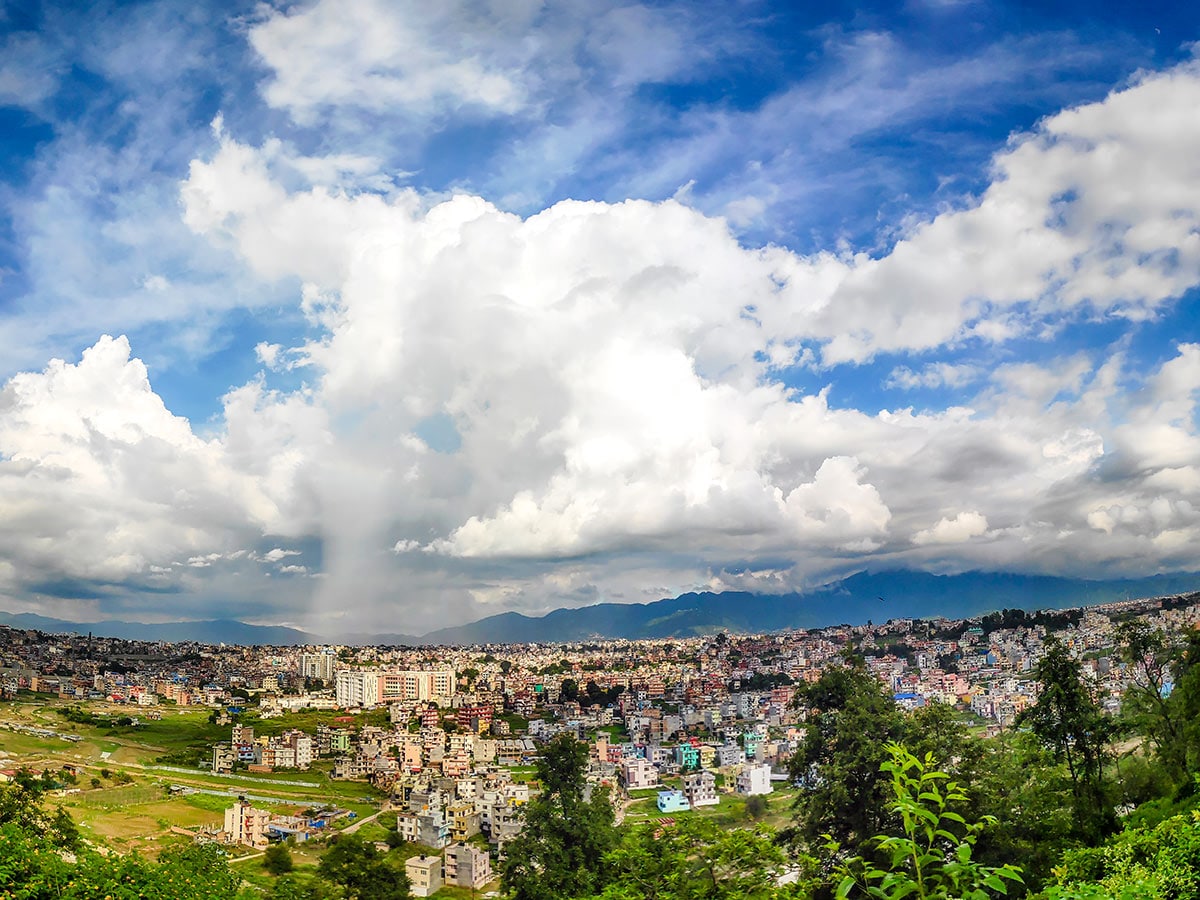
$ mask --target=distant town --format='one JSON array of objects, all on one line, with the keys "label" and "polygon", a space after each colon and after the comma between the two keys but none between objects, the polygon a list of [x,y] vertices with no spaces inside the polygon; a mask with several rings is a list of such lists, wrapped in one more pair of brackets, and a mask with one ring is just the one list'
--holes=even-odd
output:
[{"label": "distant town", "polygon": [[1107,710],[1118,711],[1129,676],[1115,652],[1115,627],[1137,617],[1154,629],[1182,631],[1200,618],[1200,593],[1030,614],[1016,609],[965,619],[895,619],[882,624],[753,635],[723,633],[686,639],[624,640],[453,648],[311,646],[290,648],[129,641],[0,627],[0,782],[16,778],[21,769],[55,774],[58,802],[81,810],[128,810],[144,802],[189,812],[143,834],[117,829],[117,849],[133,849],[140,842],[182,840],[218,844],[237,857],[288,840],[294,847],[371,825],[383,849],[408,846],[405,870],[414,896],[429,896],[446,885],[481,890],[494,885],[506,844],[522,832],[524,807],[540,788],[532,774],[543,745],[562,732],[588,743],[588,783],[612,789],[618,820],[728,813],[766,806],[753,798],[792,794],[787,765],[802,737],[803,712],[793,702],[797,686],[857,653],[903,709],[947,704],[988,735],[1012,724],[1038,698],[1034,677],[1048,634],[1069,647]]}]

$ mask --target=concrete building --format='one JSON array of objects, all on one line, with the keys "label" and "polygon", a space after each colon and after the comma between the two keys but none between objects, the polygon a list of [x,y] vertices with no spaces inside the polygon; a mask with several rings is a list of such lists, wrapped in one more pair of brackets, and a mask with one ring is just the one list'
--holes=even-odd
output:
[{"label": "concrete building", "polygon": [[711,772],[704,771],[692,774],[685,775],[683,779],[683,790],[692,808],[715,805],[719,803],[716,787],[716,778]]},{"label": "concrete building", "polygon": [[240,800],[234,806],[226,810],[224,816],[224,832],[228,837],[229,842],[245,845],[261,849],[267,846],[268,842],[267,834],[270,815],[266,810],[256,809],[244,800]]},{"label": "concrete building", "polygon": [[675,789],[673,790],[663,790],[658,792],[657,799],[657,806],[659,811],[663,813],[686,811],[691,809],[690,803],[682,791]]},{"label": "concrete building", "polygon": [[494,879],[488,851],[470,845],[458,843],[448,846],[444,852],[445,864],[444,871],[446,884],[478,890]]},{"label": "concrete building", "polygon": [[305,653],[301,654],[300,673],[302,677],[310,679],[319,679],[327,685],[334,681],[334,667],[336,660],[336,654],[330,649],[326,649],[317,653]]},{"label": "concrete building", "polygon": [[627,790],[632,790],[653,787],[658,783],[658,771],[650,761],[639,757],[623,759],[620,769],[621,779]]},{"label": "concrete building", "polygon": [[736,781],[736,790],[739,795],[762,795],[772,793],[773,789],[770,780],[770,766],[766,764],[751,764],[745,766],[738,775]]},{"label": "concrete building", "polygon": [[453,669],[388,671],[377,669],[355,669],[336,672],[335,697],[340,707],[372,707],[380,704],[407,701],[437,701],[445,703],[453,699],[456,688],[456,678]]},{"label": "concrete building", "polygon": [[443,861],[441,856],[431,856],[420,855],[408,858],[405,863],[405,869],[410,885],[410,890],[413,896],[422,898],[430,896],[441,888],[443,884]]}]

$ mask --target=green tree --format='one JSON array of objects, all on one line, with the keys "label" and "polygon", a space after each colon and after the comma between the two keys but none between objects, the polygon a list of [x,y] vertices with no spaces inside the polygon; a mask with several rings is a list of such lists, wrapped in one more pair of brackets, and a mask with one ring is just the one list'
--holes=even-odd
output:
[{"label": "green tree", "polygon": [[1192,775],[1200,770],[1200,631],[1191,628],[1179,639],[1140,620],[1132,620],[1121,625],[1118,632],[1119,657],[1125,664],[1129,681],[1122,702],[1122,713],[1133,729],[1151,742],[1157,760],[1180,793],[1189,794],[1196,788]]},{"label": "green tree", "polygon": [[338,836],[319,863],[318,870],[320,876],[344,888],[348,900],[404,900],[409,897],[409,883],[403,870],[392,865],[376,849],[372,843],[366,843],[359,834],[343,834]]},{"label": "green tree", "polygon": [[1055,884],[1049,887],[1043,896],[1049,900],[1106,900],[1112,898],[1135,900],[1173,900],[1200,897],[1200,825],[1194,816],[1172,816],[1151,828],[1141,827],[1128,828],[1102,846],[1076,849],[1066,852],[1055,870]]},{"label": "green tree", "polygon": [[562,700],[569,702],[576,701],[579,697],[579,686],[577,681],[572,678],[567,678],[562,681],[560,693]]},{"label": "green tree", "polygon": [[768,810],[768,802],[766,796],[757,795],[753,795],[746,798],[745,807],[746,813],[749,818],[755,820],[760,819],[765,816]]},{"label": "green tree", "polygon": [[263,861],[264,868],[272,874],[278,876],[292,871],[294,867],[293,857],[285,843],[277,843],[268,847],[264,854]]},{"label": "green tree", "polygon": [[1017,725],[1026,726],[1066,764],[1074,797],[1074,811],[1080,837],[1096,841],[1114,829],[1116,824],[1111,786],[1107,783],[1104,767],[1109,757],[1108,742],[1115,730],[1113,721],[1103,713],[1091,686],[1084,681],[1079,665],[1060,641],[1052,637],[1047,640],[1045,654],[1036,668],[1036,675],[1041,687],[1037,702],[1018,716]]},{"label": "green tree", "polygon": [[893,802],[890,809],[901,820],[900,834],[878,835],[872,840],[887,861],[882,867],[861,856],[843,862],[837,897],[861,896],[889,900],[911,897],[920,900],[963,898],[967,900],[984,900],[995,895],[1006,895],[1011,884],[1022,882],[1019,868],[1008,865],[991,867],[974,860],[974,847],[979,833],[992,822],[988,819],[970,823],[952,807],[968,800],[959,784],[934,768],[932,753],[919,760],[900,745],[890,744],[885,748],[889,758],[881,766],[889,778]]},{"label": "green tree", "polygon": [[40,780],[31,778],[18,778],[12,782],[0,785],[0,826],[11,825],[23,832],[40,836],[52,846],[65,849],[78,848],[79,838],[77,828],[67,812],[60,807],[52,814],[45,811],[41,805],[44,789]]},{"label": "green tree", "polygon": [[1073,788],[1064,763],[1030,731],[1010,731],[1000,736],[978,742],[985,752],[976,767],[965,809],[974,820],[989,816],[994,823],[978,836],[975,857],[992,866],[1020,860],[1027,887],[1035,890],[1051,873],[1066,848],[1077,843]]},{"label": "green tree", "polygon": [[760,826],[754,829],[732,829],[720,826],[711,819],[687,818],[670,827],[653,824],[627,829],[607,858],[608,872],[607,881],[599,897],[609,900],[759,900],[780,896],[775,880],[786,867],[788,860],[769,829]]},{"label": "green tree", "polygon": [[886,743],[902,738],[904,726],[902,715],[880,681],[867,671],[860,658],[851,658],[845,666],[827,668],[816,682],[800,687],[796,701],[807,711],[804,738],[789,765],[790,776],[805,787],[796,801],[796,819],[799,832],[812,845],[829,834],[840,844],[858,850],[883,829],[888,818],[889,790],[880,767],[887,758]]},{"label": "green tree", "polygon": [[537,763],[537,775],[543,789],[525,808],[523,832],[506,846],[506,858],[503,868],[504,884],[515,900],[549,900],[584,897],[597,893],[604,884],[607,867],[604,857],[614,844],[613,811],[606,789],[589,790],[585,777],[589,748],[567,733],[560,733],[546,745]]}]

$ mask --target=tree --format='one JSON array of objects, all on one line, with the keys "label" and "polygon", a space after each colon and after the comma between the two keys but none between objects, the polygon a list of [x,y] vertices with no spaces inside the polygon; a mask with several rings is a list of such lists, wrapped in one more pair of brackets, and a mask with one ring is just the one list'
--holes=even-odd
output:
[{"label": "tree", "polygon": [[1060,641],[1052,637],[1047,640],[1045,654],[1035,670],[1041,688],[1037,702],[1022,712],[1016,721],[1019,726],[1026,726],[1066,764],[1072,785],[1075,817],[1081,836],[1094,841],[1112,831],[1116,824],[1111,792],[1105,778],[1104,765],[1108,757],[1107,742],[1114,732],[1114,724],[1101,710],[1091,687],[1083,679],[1079,665]]},{"label": "tree", "polygon": [[984,866],[972,857],[978,835],[992,820],[968,823],[953,807],[968,800],[959,784],[934,768],[932,753],[919,760],[900,745],[890,743],[886,748],[888,757],[881,770],[889,776],[893,811],[901,821],[900,834],[878,835],[872,840],[888,862],[882,867],[860,856],[845,861],[840,868],[842,876],[836,892],[839,899],[857,895],[887,900],[910,897],[920,900],[939,898],[967,898],[985,900],[995,894],[1006,895],[1010,883],[1021,883],[1020,869],[1010,865]]},{"label": "tree", "polygon": [[264,854],[263,861],[264,868],[273,875],[281,875],[292,871],[294,867],[293,857],[285,843],[277,843],[268,847]]},{"label": "tree", "polygon": [[321,876],[343,887],[349,900],[406,900],[409,896],[409,883],[403,870],[389,864],[371,843],[366,843],[359,834],[341,834],[319,862],[318,871]]},{"label": "tree", "polygon": [[994,739],[978,740],[975,746],[985,750],[973,774],[967,808],[972,818],[990,817],[995,823],[979,835],[975,855],[981,862],[998,865],[1019,859],[1028,888],[1036,890],[1058,862],[1063,850],[1077,842],[1077,825],[1074,813],[1074,793],[1065,765],[1031,731],[1009,731]]},{"label": "tree", "polygon": [[1129,681],[1122,703],[1122,713],[1137,733],[1144,735],[1153,745],[1157,760],[1181,794],[1196,790],[1192,775],[1200,769],[1200,630],[1190,628],[1179,641],[1137,619],[1121,624],[1118,632],[1119,658],[1125,663]]},{"label": "tree", "polygon": [[883,830],[888,818],[889,789],[880,767],[887,760],[886,743],[901,739],[904,727],[903,717],[881,682],[867,671],[860,658],[851,658],[845,666],[827,668],[816,682],[800,687],[796,701],[807,710],[804,739],[789,764],[790,776],[804,787],[796,802],[796,817],[799,833],[813,845],[827,834],[843,845],[857,850]]},{"label": "tree", "polygon": [[54,847],[74,850],[79,844],[78,830],[67,812],[59,806],[53,814],[49,814],[40,806],[45,787],[37,778],[18,778],[9,784],[0,784],[0,826],[11,825],[23,832],[38,835]]},{"label": "tree", "polygon": [[687,818],[672,826],[646,825],[626,830],[607,858],[608,878],[600,897],[610,900],[763,900],[780,896],[774,880],[786,868],[787,860],[772,832],[760,826],[754,829],[728,829],[709,819]]},{"label": "tree", "polygon": [[605,856],[614,844],[613,810],[606,790],[589,790],[585,777],[589,748],[567,733],[560,733],[546,745],[537,763],[537,775],[543,791],[526,805],[523,832],[506,846],[506,858],[503,869],[504,884],[515,900],[551,900],[589,896],[599,891],[605,882],[607,867]]},{"label": "tree", "polygon": [[577,681],[572,678],[567,678],[562,681],[560,692],[561,699],[568,702],[572,702],[577,700],[579,696],[579,686]]}]

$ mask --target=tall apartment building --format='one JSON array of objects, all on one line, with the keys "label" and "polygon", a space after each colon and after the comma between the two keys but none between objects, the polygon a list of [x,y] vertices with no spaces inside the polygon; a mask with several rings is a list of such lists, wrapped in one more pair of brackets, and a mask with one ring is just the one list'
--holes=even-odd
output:
[{"label": "tall apartment building", "polygon": [[456,687],[455,673],[452,669],[419,671],[385,671],[377,669],[354,669],[340,671],[336,674],[335,694],[338,706],[373,706],[391,702],[435,700],[444,704],[453,698]]},{"label": "tall apartment building", "polygon": [[327,684],[334,680],[334,665],[336,661],[336,654],[330,649],[326,649],[316,653],[305,653],[301,654],[300,675],[305,678],[319,679]]},{"label": "tall apartment building", "polygon": [[339,671],[336,676],[335,687],[335,697],[339,707],[372,707],[380,704],[380,673],[375,670],[352,669]]}]

